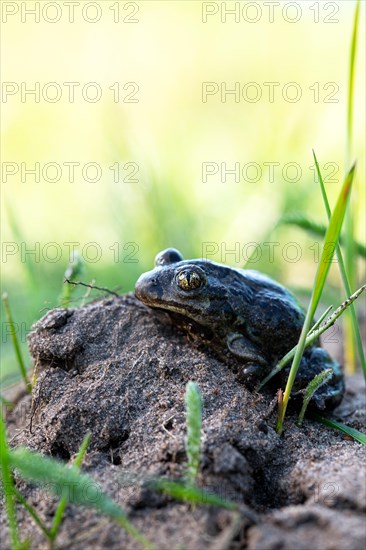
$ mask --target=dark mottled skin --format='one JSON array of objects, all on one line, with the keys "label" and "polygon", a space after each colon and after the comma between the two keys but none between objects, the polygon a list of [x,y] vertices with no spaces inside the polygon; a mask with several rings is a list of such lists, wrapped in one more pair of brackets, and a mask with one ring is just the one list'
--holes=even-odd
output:
[{"label": "dark mottled skin", "polygon": [[[253,386],[255,381],[264,377],[284,354],[297,344],[304,320],[304,312],[294,296],[285,288],[268,277],[256,271],[236,269],[217,263],[202,259],[184,261],[180,253],[174,249],[167,249],[156,256],[155,269],[142,275],[136,283],[135,292],[136,297],[148,306],[168,311],[175,323],[195,337],[200,338],[232,363],[241,365],[237,369],[239,379]],[[324,349],[316,346],[307,349],[302,360],[295,386],[295,391],[305,387],[313,377],[324,369],[331,367],[334,373],[330,381],[316,392],[314,399],[317,408],[322,409],[335,407],[342,398],[344,390],[343,377],[339,366]]]}]

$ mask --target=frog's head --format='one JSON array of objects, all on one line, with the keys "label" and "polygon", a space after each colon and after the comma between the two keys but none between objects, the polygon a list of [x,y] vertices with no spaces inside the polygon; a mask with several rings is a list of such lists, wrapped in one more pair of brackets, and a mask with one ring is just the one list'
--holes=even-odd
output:
[{"label": "frog's head", "polygon": [[183,315],[203,325],[213,325],[217,321],[222,321],[222,317],[230,314],[229,310],[228,291],[225,282],[225,275],[226,267],[204,259],[184,261],[180,252],[174,249],[168,249],[159,253],[155,259],[155,269],[140,276],[135,287],[135,294],[138,299],[150,307],[158,308]]}]

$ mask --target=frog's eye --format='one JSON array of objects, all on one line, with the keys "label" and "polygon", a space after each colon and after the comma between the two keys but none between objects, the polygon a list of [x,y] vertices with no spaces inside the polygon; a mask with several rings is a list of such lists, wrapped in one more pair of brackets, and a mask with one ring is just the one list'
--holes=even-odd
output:
[{"label": "frog's eye", "polygon": [[196,271],[190,269],[186,269],[179,272],[176,276],[176,281],[178,285],[181,289],[186,290],[186,291],[195,289],[199,287],[204,283],[204,279],[202,275]]}]

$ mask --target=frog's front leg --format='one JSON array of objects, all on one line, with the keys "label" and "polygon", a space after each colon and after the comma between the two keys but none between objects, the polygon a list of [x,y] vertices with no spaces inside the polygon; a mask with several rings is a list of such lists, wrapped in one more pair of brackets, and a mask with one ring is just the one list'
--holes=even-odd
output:
[{"label": "frog's front leg", "polygon": [[254,385],[257,380],[261,378],[268,369],[268,362],[260,353],[258,349],[246,338],[241,333],[230,333],[227,337],[227,347],[232,354],[238,358],[242,364],[237,376],[239,381],[244,382],[250,385]]}]

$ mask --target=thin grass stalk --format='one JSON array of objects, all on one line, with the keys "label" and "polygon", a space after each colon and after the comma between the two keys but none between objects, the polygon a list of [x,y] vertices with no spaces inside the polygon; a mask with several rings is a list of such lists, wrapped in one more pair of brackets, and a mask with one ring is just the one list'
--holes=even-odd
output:
[{"label": "thin grass stalk", "polygon": [[[31,482],[42,486],[46,483],[49,484],[50,491],[67,498],[68,502],[81,506],[91,507],[100,512],[107,515],[122,526],[141,543],[144,548],[151,549],[152,547],[151,543],[140,533],[130,523],[123,508],[101,491],[100,487],[89,475],[81,473],[74,465],[65,465],[58,461],[29,450],[25,448],[18,448],[9,452],[8,457],[11,467],[16,468],[22,478]],[[88,496],[85,492],[85,487],[89,487]],[[70,492],[70,486],[74,489]]]},{"label": "thin grass stalk", "polygon": [[28,393],[31,393],[32,390],[31,385],[27,377],[26,368],[23,359],[15,327],[11,312],[9,302],[8,295],[5,291],[2,296],[3,304],[4,302],[5,311],[10,330],[13,346],[17,359],[19,369],[25,385],[25,387]]},{"label": "thin grass stalk", "polygon": [[[361,336],[357,320],[356,308],[352,302],[349,307],[354,337],[355,337],[357,350],[360,362],[363,372],[366,381],[366,365]],[[351,289],[346,270],[341,249],[338,243],[336,246],[336,253],[337,257],[342,280],[346,296],[351,296]],[[328,219],[329,221],[331,217],[331,211],[324,183],[317,158],[314,149],[313,151],[313,155],[317,172],[322,195]]]},{"label": "thin grass stalk", "polygon": [[366,435],[359,431],[353,428],[339,422],[325,418],[320,415],[316,413],[312,416],[315,420],[327,426],[341,431],[350,437],[354,439],[360,443],[366,446]]},{"label": "thin grass stalk", "polygon": [[3,419],[2,412],[0,415],[0,455],[2,479],[5,503],[5,509],[9,527],[11,544],[12,550],[17,550],[20,546],[20,541],[18,535],[18,530],[16,514],[15,499],[14,485],[9,458],[9,450],[7,440],[5,423]]},{"label": "thin grass stalk", "polygon": [[329,224],[324,244],[313,287],[311,298],[302,329],[298,345],[287,382],[283,398],[283,409],[275,428],[280,435],[283,429],[283,422],[293,385],[298,371],[305,346],[307,336],[310,329],[313,317],[321,296],[332,259],[342,226],[346,208],[354,177],[355,165],[353,165],[345,180],[339,195],[338,200]]},{"label": "thin grass stalk", "polygon": [[50,532],[44,523],[38,515],[34,509],[27,501],[25,498],[15,486],[14,488],[14,492],[17,499],[24,507],[28,512],[43,532],[47,538],[50,538]]},{"label": "thin grass stalk", "polygon": [[348,88],[347,117],[347,162],[349,165],[352,147],[353,131],[353,122],[354,100],[354,86],[355,64],[356,53],[357,49],[358,29],[360,9],[360,0],[357,0],[354,17],[350,53]]}]

